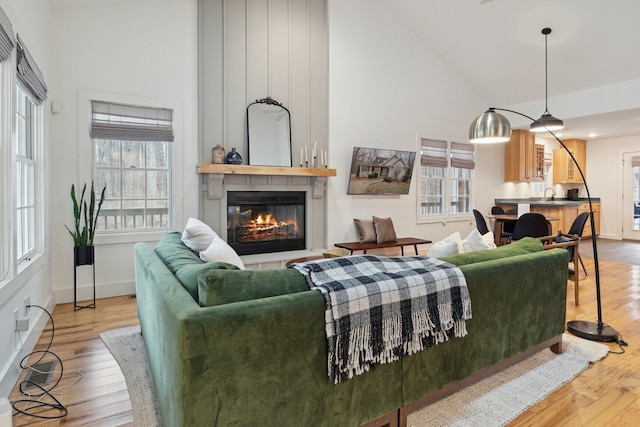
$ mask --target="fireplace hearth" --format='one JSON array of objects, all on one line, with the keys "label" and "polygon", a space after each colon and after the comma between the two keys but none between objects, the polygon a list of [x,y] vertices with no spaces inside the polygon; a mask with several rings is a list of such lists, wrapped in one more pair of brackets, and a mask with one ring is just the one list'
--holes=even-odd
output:
[{"label": "fireplace hearth", "polygon": [[240,255],[245,255],[306,249],[305,226],[305,191],[228,191],[227,196],[227,242]]}]

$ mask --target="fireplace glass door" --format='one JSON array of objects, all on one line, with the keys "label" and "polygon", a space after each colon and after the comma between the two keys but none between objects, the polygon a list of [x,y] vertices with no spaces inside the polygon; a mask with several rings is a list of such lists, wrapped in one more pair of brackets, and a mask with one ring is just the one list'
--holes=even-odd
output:
[{"label": "fireplace glass door", "polygon": [[306,248],[305,231],[305,192],[275,191],[241,191],[241,192],[227,192],[227,242],[240,255],[299,250]]}]

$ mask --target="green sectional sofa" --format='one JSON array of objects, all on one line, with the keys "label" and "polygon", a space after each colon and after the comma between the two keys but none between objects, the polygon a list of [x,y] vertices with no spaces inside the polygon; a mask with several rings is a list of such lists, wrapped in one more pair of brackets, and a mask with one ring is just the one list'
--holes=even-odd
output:
[{"label": "green sectional sofa", "polygon": [[319,292],[309,290],[303,277],[293,269],[256,271],[242,270],[225,263],[204,263],[180,241],[180,233],[168,233],[153,250],[146,242],[135,245],[136,286],[138,311],[164,426],[358,426],[383,419],[402,423],[408,411],[431,396],[441,394],[524,355],[547,346],[561,347],[561,335],[564,331],[567,278],[567,252],[560,249],[543,251],[539,240],[529,238],[495,249],[451,256],[444,259],[459,266],[466,277],[472,301],[473,318],[467,321],[468,336],[451,340],[335,385],[328,377],[323,297]]}]

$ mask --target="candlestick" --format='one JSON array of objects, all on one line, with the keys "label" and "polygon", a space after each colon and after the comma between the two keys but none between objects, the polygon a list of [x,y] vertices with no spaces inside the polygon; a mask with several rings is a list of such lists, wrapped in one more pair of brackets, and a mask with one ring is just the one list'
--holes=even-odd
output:
[{"label": "candlestick", "polygon": [[305,160],[308,165],[308,148],[309,147],[305,146]]}]

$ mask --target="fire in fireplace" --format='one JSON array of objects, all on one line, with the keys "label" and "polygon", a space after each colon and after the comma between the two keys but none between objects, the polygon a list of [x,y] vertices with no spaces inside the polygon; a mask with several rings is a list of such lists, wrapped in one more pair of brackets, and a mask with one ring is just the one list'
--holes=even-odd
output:
[{"label": "fire in fireplace", "polygon": [[229,191],[227,195],[227,243],[241,255],[298,250],[306,248],[305,231],[305,192],[285,191]]}]

